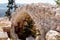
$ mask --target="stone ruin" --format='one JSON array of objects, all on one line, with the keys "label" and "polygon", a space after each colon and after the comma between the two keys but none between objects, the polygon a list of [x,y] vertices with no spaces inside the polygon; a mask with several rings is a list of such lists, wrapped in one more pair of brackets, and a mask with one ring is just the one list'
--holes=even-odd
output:
[{"label": "stone ruin", "polygon": [[[44,3],[37,3],[37,4],[28,4],[21,7],[17,8],[16,12],[14,12],[11,19],[11,21],[8,21],[2,18],[3,20],[0,21],[0,27],[2,28],[0,30],[1,30],[1,32],[3,32],[4,35],[4,32],[8,32],[6,33],[7,34],[7,33],[11,35],[11,37],[13,37],[14,38],[14,40],[21,40],[18,38],[18,36],[15,35],[19,33],[15,33],[15,28],[14,27],[16,27],[16,26],[19,27],[19,26],[16,25],[17,24],[17,21],[20,21],[20,22],[23,21],[23,19],[25,19],[27,17],[28,18],[28,16],[25,15],[29,15],[30,18],[33,20],[35,28],[37,28],[40,31],[40,34],[38,33],[41,36],[39,37],[40,39],[38,39],[39,40],[41,39],[41,40],[46,40],[46,38],[44,37],[49,36],[50,37],[49,35],[51,34],[47,35],[47,33],[49,33],[49,30],[55,30],[52,32],[53,33],[54,31],[58,31],[56,32],[57,33],[57,32],[60,33],[60,7],[56,5],[44,4]],[[11,22],[12,22],[12,25],[11,25]],[[9,24],[6,24],[6,23],[9,23]],[[3,24],[5,24],[5,26]],[[21,18],[23,18],[21,19]],[[1,21],[3,21],[1,22]],[[2,23],[2,22],[4,22]],[[6,26],[6,25],[8,25]],[[10,33],[10,32],[12,32]],[[6,37],[7,38],[7,36]],[[4,20],[5,20],[5,21]],[[29,20],[28,21],[29,21]],[[36,32],[35,32],[36,33]],[[38,37],[38,36],[37,36]],[[41,37],[41,38],[40,37]],[[6,40],[7,40],[7,39]],[[37,40],[37,39],[36,39]],[[48,39],[47,39],[48,40]]]},{"label": "stone ruin", "polygon": [[[14,24],[14,22],[16,22],[15,18],[16,19],[20,17],[23,18],[20,14],[24,13],[27,14],[31,17],[35,24],[33,25],[37,26],[35,27],[39,29],[41,36],[41,40],[45,40],[46,38],[45,37],[46,33],[50,30],[54,30],[60,33],[60,6],[47,4],[41,3],[39,3],[35,4],[29,4],[25,5],[22,7],[17,8],[16,13],[15,11],[12,17],[13,22],[12,20],[13,24]],[[26,12],[27,13],[25,13],[25,12]]]}]

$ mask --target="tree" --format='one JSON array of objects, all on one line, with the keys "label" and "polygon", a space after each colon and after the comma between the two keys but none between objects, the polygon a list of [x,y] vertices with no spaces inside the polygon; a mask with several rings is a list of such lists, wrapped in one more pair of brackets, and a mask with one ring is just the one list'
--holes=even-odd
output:
[{"label": "tree", "polygon": [[9,19],[10,21],[11,17],[11,11],[14,7],[15,10],[14,11],[16,10],[17,6],[15,3],[15,0],[8,0],[8,6],[7,4],[8,10],[6,12],[5,17],[6,15]]},{"label": "tree", "polygon": [[6,12],[5,17],[6,15],[9,19],[10,21],[11,17],[11,13],[9,8]]},{"label": "tree", "polygon": [[55,0],[56,4],[58,4],[60,7],[60,0]]},{"label": "tree", "polygon": [[13,6],[14,0],[7,0],[9,1],[8,4],[12,4]]}]

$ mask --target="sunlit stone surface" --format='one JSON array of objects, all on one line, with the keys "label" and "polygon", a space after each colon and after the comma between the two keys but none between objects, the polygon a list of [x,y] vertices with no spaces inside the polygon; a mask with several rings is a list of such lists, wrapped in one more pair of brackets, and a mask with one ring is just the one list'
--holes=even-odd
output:
[{"label": "sunlit stone surface", "polygon": [[0,27],[11,27],[11,21],[8,21],[10,20],[6,17],[1,17],[0,20]]},{"label": "sunlit stone surface", "polygon": [[7,40],[8,38],[7,32],[0,32],[0,40]]},{"label": "sunlit stone surface", "polygon": [[0,17],[0,40],[7,40],[8,38],[8,34],[6,33],[10,33],[11,27],[11,21],[8,21],[10,20],[6,17]]},{"label": "sunlit stone surface", "polygon": [[0,26],[5,32],[10,31],[11,27],[11,21],[8,21],[10,20],[6,17],[0,17]]},{"label": "sunlit stone surface", "polygon": [[60,36],[60,33],[56,31],[52,30],[51,30],[47,32],[46,36],[46,40],[57,40],[57,37]]},{"label": "sunlit stone surface", "polygon": [[3,32],[3,30],[4,29],[0,28],[0,32]]}]

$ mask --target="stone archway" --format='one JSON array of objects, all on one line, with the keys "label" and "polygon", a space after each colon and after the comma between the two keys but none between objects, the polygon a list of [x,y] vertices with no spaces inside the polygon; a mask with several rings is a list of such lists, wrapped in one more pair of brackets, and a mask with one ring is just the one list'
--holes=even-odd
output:
[{"label": "stone archway", "polygon": [[[18,38],[24,40],[26,40],[27,37],[32,36],[34,38],[35,38],[36,30],[35,25],[33,24],[35,24],[33,20],[31,18],[26,11],[21,11],[23,12],[15,13],[13,18],[12,16],[12,20],[11,20],[13,24],[12,23],[13,27],[12,25],[11,36],[13,36],[12,34],[17,34]],[[14,36],[15,37],[17,35]],[[15,33],[12,33],[13,32]],[[17,40],[17,39],[16,38],[16,40]]]}]

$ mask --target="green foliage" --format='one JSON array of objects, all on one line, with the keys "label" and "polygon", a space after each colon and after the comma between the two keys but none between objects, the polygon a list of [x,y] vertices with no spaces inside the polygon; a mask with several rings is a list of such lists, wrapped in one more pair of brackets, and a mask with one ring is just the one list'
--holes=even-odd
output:
[{"label": "green foliage", "polygon": [[12,4],[13,6],[14,0],[7,0],[10,2],[7,4]]},{"label": "green foliage", "polygon": [[8,6],[7,7],[11,9],[13,9],[13,6],[14,0],[8,0]]},{"label": "green foliage", "polygon": [[5,17],[6,15],[9,19],[10,21],[11,15],[11,11],[14,7],[15,10],[14,11],[16,10],[17,6],[15,3],[15,0],[8,0],[8,6],[7,4],[8,9],[5,14]]},{"label": "green foliage", "polygon": [[60,0],[55,0],[56,4],[60,6]]}]

